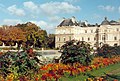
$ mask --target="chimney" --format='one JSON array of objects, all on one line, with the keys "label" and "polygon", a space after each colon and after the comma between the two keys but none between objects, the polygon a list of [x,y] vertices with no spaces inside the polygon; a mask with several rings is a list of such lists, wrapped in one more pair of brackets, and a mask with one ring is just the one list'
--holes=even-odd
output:
[{"label": "chimney", "polygon": [[76,21],[76,19],[73,15],[72,18],[71,18],[73,23],[77,22]]},{"label": "chimney", "polygon": [[88,26],[88,22],[89,21],[85,20],[85,25]]},{"label": "chimney", "polygon": [[63,22],[65,19],[65,17],[63,17],[62,20]]}]

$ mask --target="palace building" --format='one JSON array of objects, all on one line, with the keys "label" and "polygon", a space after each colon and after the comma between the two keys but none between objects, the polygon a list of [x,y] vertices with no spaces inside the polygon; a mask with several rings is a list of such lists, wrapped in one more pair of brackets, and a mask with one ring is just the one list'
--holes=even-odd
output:
[{"label": "palace building", "polygon": [[79,22],[74,18],[76,17],[71,17],[73,18],[69,18],[67,19],[63,18],[62,22],[56,27],[55,32],[55,47],[58,48],[62,46],[64,44],[65,44],[66,41],[73,40],[73,39],[76,40],[85,41],[91,44],[91,46],[95,47],[94,46],[96,45],[96,41],[100,47],[103,44],[108,44],[112,46],[116,44],[119,45],[120,45],[120,21],[115,21],[113,20],[109,21],[106,16],[103,21],[102,21],[100,25],[96,24],[94,25],[88,24],[88,22],[87,21],[83,22]]}]

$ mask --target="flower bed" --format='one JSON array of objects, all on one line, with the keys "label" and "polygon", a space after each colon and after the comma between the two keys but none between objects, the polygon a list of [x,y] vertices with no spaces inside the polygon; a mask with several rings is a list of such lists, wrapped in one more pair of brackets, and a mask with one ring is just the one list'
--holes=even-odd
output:
[{"label": "flower bed", "polygon": [[[66,73],[70,75],[68,76],[74,76],[79,74],[84,73],[87,71],[89,71],[103,67],[105,67],[111,64],[114,64],[120,62],[120,57],[108,58],[104,58],[100,57],[102,58],[96,58],[94,59],[92,64],[89,66],[82,66],[81,64],[77,63],[73,64],[73,66],[61,64],[49,64],[41,67],[40,70],[43,71],[44,69],[45,74],[43,74],[41,79],[44,80],[51,79],[55,79],[55,80],[60,78],[61,77]],[[45,77],[47,78],[44,78]]]},{"label": "flower bed", "polygon": [[[99,69],[99,68],[108,66],[112,64],[119,63],[120,61],[120,57],[118,56],[117,56],[113,58],[101,58],[103,57],[98,58],[94,58],[94,59],[91,64],[91,65],[88,66],[84,66],[78,63],[74,63],[72,67],[70,64],[64,65],[66,64],[57,63],[53,63],[41,66],[39,70],[40,71],[38,71],[35,73],[30,73],[32,74],[28,76],[24,75],[23,76],[15,75],[15,73],[10,73],[6,75],[8,76],[3,78],[1,74],[0,79],[0,81],[18,81],[16,80],[21,81],[49,81],[53,80],[54,81],[58,81],[59,79],[67,74],[67,76],[75,76],[81,74],[83,74],[89,71],[91,71],[95,69]],[[88,81],[92,81],[95,79],[93,78],[88,78]],[[98,81],[102,81],[101,78],[102,80],[101,76],[99,79],[98,77]]]}]

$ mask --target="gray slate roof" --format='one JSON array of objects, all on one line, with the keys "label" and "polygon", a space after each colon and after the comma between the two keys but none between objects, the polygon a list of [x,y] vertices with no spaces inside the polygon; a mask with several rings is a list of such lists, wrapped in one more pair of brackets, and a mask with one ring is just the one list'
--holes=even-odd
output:
[{"label": "gray slate roof", "polygon": [[65,19],[57,26],[61,26],[59,27],[64,26],[78,26],[80,25],[76,22],[73,23],[72,19]]},{"label": "gray slate roof", "polygon": [[102,21],[101,25],[110,25],[110,23],[107,19],[107,17],[105,17],[104,21]]}]

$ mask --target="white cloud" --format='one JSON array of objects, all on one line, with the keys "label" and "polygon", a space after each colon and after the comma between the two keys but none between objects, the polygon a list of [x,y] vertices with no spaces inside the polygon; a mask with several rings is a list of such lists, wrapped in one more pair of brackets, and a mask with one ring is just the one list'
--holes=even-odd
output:
[{"label": "white cloud", "polygon": [[5,5],[1,4],[0,5],[0,11],[3,12],[1,11],[5,12]]},{"label": "white cloud", "polygon": [[26,9],[30,9],[28,10],[32,12],[32,13],[36,13],[37,11],[37,13],[41,12],[42,14],[51,15],[59,14],[64,13],[72,13],[80,11],[81,8],[79,6],[75,6],[70,3],[66,2],[50,2],[42,4],[38,4],[40,5],[33,3],[35,2],[29,1],[28,2],[24,2],[23,4]]},{"label": "white cloud", "polygon": [[93,16],[96,20],[97,19],[101,18],[101,16],[97,14],[93,14]]},{"label": "white cloud", "polygon": [[7,25],[15,25],[20,23],[24,23],[20,20],[16,19],[4,19],[2,24]]},{"label": "white cloud", "polygon": [[58,22],[62,19],[61,18],[57,16],[52,16],[48,18],[50,22],[54,22],[52,23]]},{"label": "white cloud", "polygon": [[44,21],[29,21],[33,23],[34,23],[42,29],[46,30],[48,33],[53,33],[55,28],[56,27],[52,24],[48,23]]},{"label": "white cloud", "polygon": [[120,14],[120,7],[119,5],[118,11]]},{"label": "white cloud", "polygon": [[65,2],[51,2],[43,4],[42,5],[41,3],[40,8],[42,11],[43,12],[48,15],[52,15],[64,13],[72,13],[80,11],[81,8],[78,6],[73,6],[72,4]]},{"label": "white cloud", "polygon": [[23,9],[19,9],[15,6],[17,5],[13,5],[7,8],[7,9],[11,14],[19,16],[24,16],[25,14],[24,10]]},{"label": "white cloud", "polygon": [[23,4],[25,8],[29,9],[31,12],[39,11],[38,6],[34,3],[31,1],[27,1],[29,2],[24,2]]},{"label": "white cloud", "polygon": [[109,12],[113,12],[115,9],[115,7],[113,6],[108,5],[106,6],[101,5],[97,7],[100,9],[105,10]]},{"label": "white cloud", "polygon": [[68,14],[77,12],[81,10],[82,9],[78,6],[75,6],[70,3],[66,2],[50,2],[41,4],[37,4],[31,1],[28,1],[23,3],[24,7],[28,12],[31,17],[33,18],[37,18],[41,15],[40,14],[43,16],[46,16],[46,19],[47,17],[50,22],[53,21],[55,22],[59,20],[60,18],[57,16],[55,15],[64,14]]},{"label": "white cloud", "polygon": [[29,21],[35,23],[36,25],[42,27],[46,27],[47,25],[48,24],[44,21]]},{"label": "white cloud", "polygon": [[81,0],[64,0],[65,2],[74,3],[79,1]]}]

